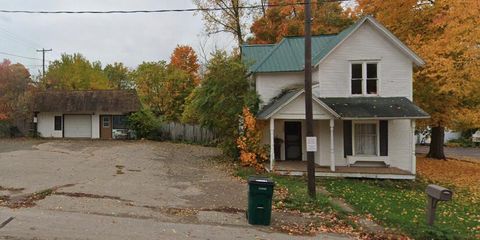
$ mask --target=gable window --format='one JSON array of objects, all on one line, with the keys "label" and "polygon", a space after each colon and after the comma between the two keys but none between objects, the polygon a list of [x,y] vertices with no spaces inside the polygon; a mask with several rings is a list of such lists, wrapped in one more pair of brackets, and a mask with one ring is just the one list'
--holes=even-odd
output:
[{"label": "gable window", "polygon": [[57,131],[61,131],[62,129],[62,116],[55,116],[54,119],[54,130]]},{"label": "gable window", "polygon": [[377,123],[372,122],[370,123],[355,123],[353,132],[354,136],[354,155],[377,156],[378,154],[378,130]]},{"label": "gable window", "polygon": [[378,62],[353,62],[351,65],[351,95],[374,95],[378,94]]}]

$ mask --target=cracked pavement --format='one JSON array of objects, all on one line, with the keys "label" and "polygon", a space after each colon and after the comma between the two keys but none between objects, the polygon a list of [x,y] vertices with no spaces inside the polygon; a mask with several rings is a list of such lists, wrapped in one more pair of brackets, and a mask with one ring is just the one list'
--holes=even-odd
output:
[{"label": "cracked pavement", "polygon": [[[160,142],[140,141],[52,140],[0,140],[0,223],[11,217],[16,218],[0,229],[0,239],[201,239],[305,239],[310,238],[305,236],[292,236],[276,232],[273,228],[248,225],[245,219],[245,211],[247,198],[246,185],[232,178],[223,170],[207,160],[220,154],[218,149],[191,145]],[[325,234],[314,239],[344,239],[344,236]]]}]

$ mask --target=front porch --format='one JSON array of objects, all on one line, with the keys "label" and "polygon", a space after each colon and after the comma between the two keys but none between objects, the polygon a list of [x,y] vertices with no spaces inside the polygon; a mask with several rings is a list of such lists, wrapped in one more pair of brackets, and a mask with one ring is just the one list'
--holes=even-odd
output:
[{"label": "front porch", "polygon": [[[371,167],[349,166],[351,167],[343,166],[336,166],[334,172],[329,167],[320,166],[316,164],[315,171],[315,177],[335,177],[358,178],[385,179],[402,179],[411,180],[415,179],[415,175],[407,171],[394,167]],[[281,175],[296,176],[303,176],[307,174],[307,161],[276,161],[273,172]],[[270,171],[270,164],[265,164],[265,170]]]}]

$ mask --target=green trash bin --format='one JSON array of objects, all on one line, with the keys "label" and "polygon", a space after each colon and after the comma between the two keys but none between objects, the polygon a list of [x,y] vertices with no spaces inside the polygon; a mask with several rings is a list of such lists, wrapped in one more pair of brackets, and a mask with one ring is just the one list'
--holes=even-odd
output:
[{"label": "green trash bin", "polygon": [[249,188],[248,195],[248,206],[247,215],[248,223],[254,225],[270,225],[271,217],[272,202],[274,183],[271,179],[264,177],[250,176],[248,179]]}]

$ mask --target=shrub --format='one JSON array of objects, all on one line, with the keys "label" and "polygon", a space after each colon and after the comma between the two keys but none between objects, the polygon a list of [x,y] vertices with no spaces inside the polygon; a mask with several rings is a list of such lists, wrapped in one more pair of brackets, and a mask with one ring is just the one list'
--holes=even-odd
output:
[{"label": "shrub", "polygon": [[240,161],[243,166],[250,166],[255,167],[257,171],[262,171],[263,169],[262,163],[268,159],[268,151],[266,146],[261,143],[261,133],[258,126],[255,118],[248,108],[244,106],[243,111],[243,120],[240,133],[237,139],[237,145],[239,149],[240,155]]},{"label": "shrub", "polygon": [[147,109],[143,109],[129,116],[128,123],[130,129],[135,131],[137,138],[144,138],[154,140],[164,140],[165,137],[161,130],[161,126],[162,122],[161,118],[155,115],[151,110]]},{"label": "shrub", "polygon": [[2,120],[0,120],[0,138],[9,137],[10,137],[10,128],[11,126],[9,122]]}]

